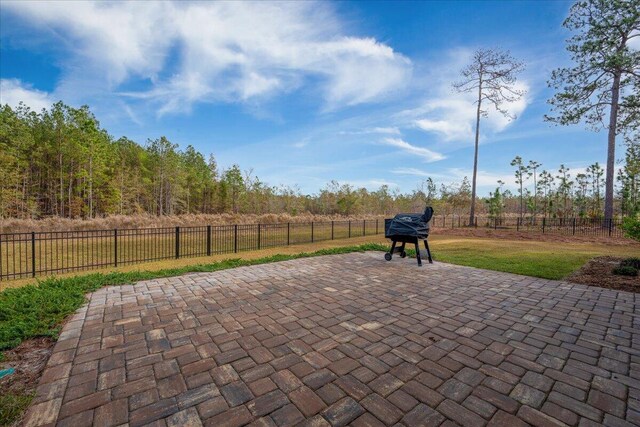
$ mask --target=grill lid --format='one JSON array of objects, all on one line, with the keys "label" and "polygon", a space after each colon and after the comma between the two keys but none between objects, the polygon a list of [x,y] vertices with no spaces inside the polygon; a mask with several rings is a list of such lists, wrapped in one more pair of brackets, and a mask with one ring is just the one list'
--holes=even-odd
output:
[{"label": "grill lid", "polygon": [[427,237],[429,233],[429,222],[433,215],[433,207],[427,207],[423,213],[402,213],[398,214],[392,219],[385,220],[385,237],[398,236],[409,236],[423,238]]}]

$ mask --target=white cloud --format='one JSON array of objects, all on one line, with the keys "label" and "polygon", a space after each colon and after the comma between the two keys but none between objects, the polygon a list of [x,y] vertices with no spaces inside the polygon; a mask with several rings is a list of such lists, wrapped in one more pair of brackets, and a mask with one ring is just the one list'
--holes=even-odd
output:
[{"label": "white cloud", "polygon": [[374,39],[348,36],[348,26],[342,23],[330,4],[311,2],[270,3],[264,2],[79,2],[72,5],[66,2],[6,2],[6,9],[26,19],[34,27],[52,28],[64,41],[71,57],[62,84],[71,88],[87,78],[93,79],[96,90],[118,90],[133,79],[147,81],[149,89],[142,92],[124,91],[127,95],[159,104],[161,113],[189,110],[195,102],[244,102],[259,100],[295,90],[305,85],[320,90],[326,109],[377,101],[405,86],[411,74],[412,63],[406,57]]},{"label": "white cloud", "polygon": [[[477,185],[480,187],[498,187],[498,181],[504,182],[506,187],[511,188],[515,188],[515,178],[513,173],[495,173],[482,170],[478,170],[477,177]],[[472,176],[472,171],[465,170],[457,168],[451,168],[447,171],[455,180],[460,181],[466,176],[471,182]]]},{"label": "white cloud", "polygon": [[376,127],[372,129],[371,130],[372,133],[393,134],[399,135],[401,133],[399,129],[396,127]]},{"label": "white cloud", "polygon": [[392,173],[402,175],[410,175],[422,177],[426,178],[435,176],[435,175],[424,170],[422,170],[415,168],[397,168],[393,170],[392,169]]},{"label": "white cloud", "polygon": [[631,37],[632,37],[628,42],[628,44],[629,48],[636,50],[640,50],[640,30],[638,30],[631,33]]},{"label": "white cloud", "polygon": [[355,135],[376,134],[384,134],[399,135],[402,133],[398,127],[373,127],[357,131],[340,131],[339,134],[342,135]]},{"label": "white cloud", "polygon": [[0,79],[0,105],[4,105],[7,104],[13,108],[17,107],[21,101],[32,110],[39,112],[43,109],[49,109],[53,103],[51,96],[46,92],[35,89],[17,79]]},{"label": "white cloud", "polygon": [[[433,111],[440,109],[447,112],[444,116],[438,119],[432,119],[426,118],[415,120],[415,126],[424,131],[429,132],[433,132],[441,135],[445,141],[458,140],[468,140],[472,138],[474,129],[471,120],[473,112],[464,101],[451,101],[443,102],[443,99],[435,102],[431,103]],[[441,104],[437,107],[435,104]]]},{"label": "white cloud", "polygon": [[416,146],[409,143],[399,138],[385,138],[382,143],[391,146],[396,147],[404,151],[422,158],[428,162],[433,162],[442,160],[446,157],[439,153],[433,151],[426,148]]},{"label": "white cloud", "polygon": [[[433,179],[438,183],[443,183],[446,185],[454,183],[460,183],[466,176],[471,182],[472,172],[457,168],[450,168],[444,172],[432,172],[415,168],[395,168],[392,173],[400,175],[410,175],[425,178],[429,177]],[[477,176],[477,183],[478,187],[497,187],[498,180],[504,182],[506,187],[511,188],[515,188],[515,179],[513,174],[500,174],[479,170]]]},{"label": "white cloud", "polygon": [[293,147],[296,148],[302,148],[306,147],[309,143],[310,142],[310,138],[306,137],[308,138],[304,138],[301,140],[292,144]]},{"label": "white cloud", "polygon": [[[464,49],[456,49],[449,52],[449,58],[438,66],[434,66],[428,78],[428,88],[434,88],[417,108],[405,110],[396,115],[396,119],[410,126],[439,135],[443,141],[472,141],[474,137],[476,116],[475,93],[457,93],[452,90],[451,83],[457,78],[457,74],[452,74],[452,69],[456,73],[469,61],[472,51]],[[504,131],[512,121],[505,117],[485,102],[481,108],[487,112],[487,117],[481,118],[481,135],[494,134]],[[517,116],[521,115],[527,106],[529,99],[526,95],[518,101],[504,104],[505,108],[513,115]],[[515,85],[516,89],[523,90],[528,92],[529,86],[527,82],[521,79]]]}]

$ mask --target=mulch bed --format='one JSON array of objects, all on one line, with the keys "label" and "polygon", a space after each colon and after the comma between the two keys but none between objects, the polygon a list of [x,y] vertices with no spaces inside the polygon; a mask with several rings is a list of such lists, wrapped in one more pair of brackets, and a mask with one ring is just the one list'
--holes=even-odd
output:
[{"label": "mulch bed", "polygon": [[30,339],[23,342],[14,349],[4,351],[4,359],[0,364],[1,369],[14,368],[16,373],[5,377],[0,380],[0,385],[3,390],[18,392],[27,389],[35,389],[40,378],[42,372],[52,352],[55,341],[48,337],[41,337]]},{"label": "mulch bed", "polygon": [[47,336],[26,340],[14,349],[4,351],[4,359],[0,364],[0,369],[14,368],[16,372],[0,379],[0,390],[4,393],[10,393],[18,395],[33,395],[35,391],[43,371],[55,345],[55,341]]},{"label": "mulch bed", "polygon": [[579,270],[571,275],[566,280],[570,282],[595,286],[616,290],[640,293],[640,276],[633,277],[629,276],[613,275],[612,269],[619,265],[623,258],[607,256],[593,258]]}]

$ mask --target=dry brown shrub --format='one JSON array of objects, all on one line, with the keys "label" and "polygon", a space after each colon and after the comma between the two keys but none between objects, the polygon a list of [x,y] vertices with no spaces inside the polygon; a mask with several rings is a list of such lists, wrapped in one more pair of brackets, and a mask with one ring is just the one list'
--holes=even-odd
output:
[{"label": "dry brown shrub", "polygon": [[223,213],[224,214],[188,214],[176,216],[155,216],[146,214],[132,215],[115,215],[85,220],[81,219],[72,219],[52,217],[39,220],[25,219],[6,219],[0,220],[0,233],[14,233],[21,232],[94,230],[101,229],[121,229],[214,225],[273,223],[285,223],[317,222],[337,220],[350,220],[375,219],[375,216],[351,216],[347,217],[338,215],[314,215],[306,213],[294,216],[287,214],[264,214],[260,215]]}]

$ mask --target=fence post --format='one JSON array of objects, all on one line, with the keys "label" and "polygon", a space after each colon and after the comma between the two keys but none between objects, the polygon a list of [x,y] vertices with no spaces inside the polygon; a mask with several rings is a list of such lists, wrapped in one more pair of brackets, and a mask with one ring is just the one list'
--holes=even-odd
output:
[{"label": "fence post", "polygon": [[180,228],[178,225],[175,230],[175,258],[178,259],[180,254]]},{"label": "fence post", "polygon": [[363,236],[366,236],[366,219],[364,219],[363,222]]},{"label": "fence post", "polygon": [[262,224],[258,223],[258,235],[257,242],[258,250],[262,249],[261,248],[261,225]]},{"label": "fence post", "polygon": [[613,218],[609,218],[609,237],[613,236],[612,235],[613,222]]},{"label": "fence post", "polygon": [[36,277],[36,270],[35,241],[35,232],[32,232],[31,235],[32,251],[31,249],[32,265],[32,277]]},{"label": "fence post", "polygon": [[114,229],[114,266],[117,267],[118,265],[118,231],[117,229],[118,228]]},{"label": "fence post", "polygon": [[311,225],[311,243],[315,242],[314,241],[314,223],[312,220]]},{"label": "fence post", "polygon": [[517,230],[518,232],[520,228],[520,224],[521,218],[519,217],[516,222],[517,222]]},{"label": "fence post", "polygon": [[546,217],[543,217],[542,224],[542,232],[544,235],[546,222]]},{"label": "fence post", "polygon": [[474,221],[475,228],[479,227],[478,226],[478,218],[476,215]]},{"label": "fence post", "polygon": [[573,221],[573,235],[575,235],[576,231],[576,219],[574,216]]},{"label": "fence post", "polygon": [[234,226],[234,253],[237,253],[238,251],[238,226],[236,223]]},{"label": "fence post", "polygon": [[290,224],[288,221],[287,226],[287,246],[290,245]]},{"label": "fence post", "polygon": [[334,220],[332,220],[331,223],[331,240],[334,240]]},{"label": "fence post", "polygon": [[351,220],[349,220],[348,223],[348,238],[351,238]]},{"label": "fence post", "polygon": [[207,225],[207,243],[206,241],[207,247],[207,256],[210,256],[211,254],[211,225]]},{"label": "fence post", "polygon": [[376,219],[376,233],[374,234],[378,235],[379,232],[378,227],[378,221],[380,220]]}]

